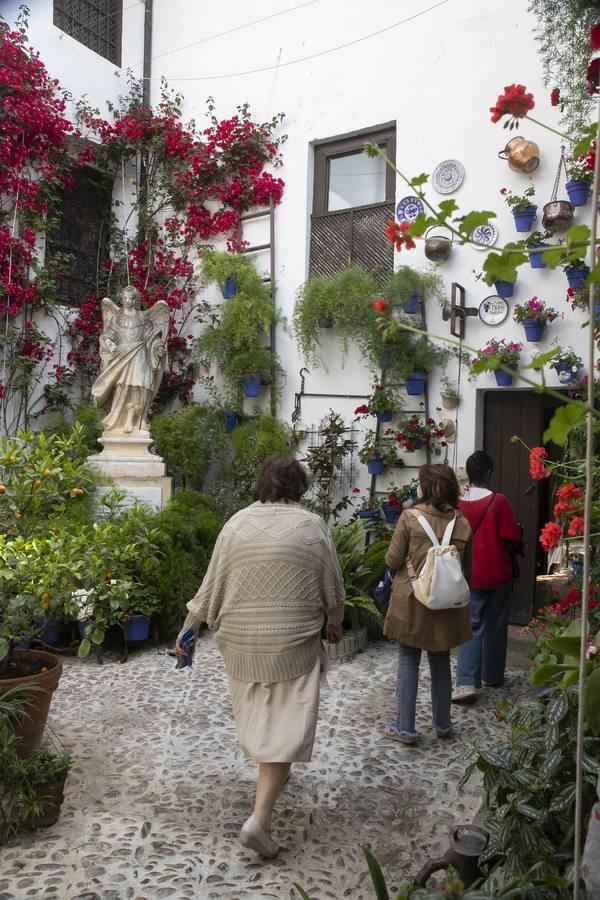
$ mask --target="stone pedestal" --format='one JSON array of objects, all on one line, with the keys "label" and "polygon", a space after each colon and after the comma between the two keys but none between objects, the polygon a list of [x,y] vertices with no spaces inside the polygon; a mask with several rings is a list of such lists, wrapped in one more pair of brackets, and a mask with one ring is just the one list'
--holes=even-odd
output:
[{"label": "stone pedestal", "polygon": [[[98,441],[103,444],[103,452],[88,457],[89,464],[111,478],[116,486],[126,491],[133,501],[138,501],[156,511],[162,510],[170,498],[172,490],[172,479],[166,476],[166,467],[161,457],[150,453],[148,448],[154,443],[149,431],[136,431],[129,434],[122,432],[106,432]],[[109,491],[109,487],[99,487],[99,493]]]}]

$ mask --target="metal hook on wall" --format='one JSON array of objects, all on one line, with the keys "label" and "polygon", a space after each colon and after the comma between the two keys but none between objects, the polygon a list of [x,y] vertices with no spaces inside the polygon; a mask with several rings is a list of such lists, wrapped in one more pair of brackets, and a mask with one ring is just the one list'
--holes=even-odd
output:
[{"label": "metal hook on wall", "polygon": [[295,403],[293,412],[291,418],[292,423],[294,424],[300,420],[301,414],[301,398],[305,391],[305,381],[306,375],[310,374],[310,370],[305,367],[300,369],[299,373],[301,381],[299,392],[295,392]]}]

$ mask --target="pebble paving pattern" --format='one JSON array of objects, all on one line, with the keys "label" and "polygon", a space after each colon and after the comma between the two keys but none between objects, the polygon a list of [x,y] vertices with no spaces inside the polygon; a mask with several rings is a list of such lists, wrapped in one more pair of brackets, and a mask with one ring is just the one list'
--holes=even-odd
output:
[{"label": "pebble paving pattern", "polygon": [[453,826],[472,820],[480,805],[480,786],[476,779],[459,791],[457,785],[464,767],[454,759],[469,743],[494,741],[502,727],[493,715],[496,702],[528,690],[524,672],[509,670],[505,688],[486,690],[476,705],[454,707],[455,737],[449,741],[437,740],[430,725],[428,668],[423,658],[417,724],[422,740],[410,748],[382,737],[385,719],[393,719],[397,650],[392,642],[373,643],[356,659],[330,667],[328,689],[322,693],[321,711],[312,763],[296,765],[275,810],[274,835],[283,847],[275,861],[262,862],[238,843],[238,831],[251,811],[256,767],[238,749],[222,659],[211,636],[202,637],[192,672],[175,672],[173,659],[150,649],[135,651],[125,665],[108,656],[102,666],[91,660],[68,660],[51,708],[51,724],[77,762],[69,777],[60,819],[54,826],[14,840],[0,850],[0,900],[161,900],[211,900],[215,898],[254,900],[291,898],[293,881],[301,883],[313,900],[371,900],[373,894],[361,848],[368,845],[383,866],[392,893],[430,857],[443,855]]}]

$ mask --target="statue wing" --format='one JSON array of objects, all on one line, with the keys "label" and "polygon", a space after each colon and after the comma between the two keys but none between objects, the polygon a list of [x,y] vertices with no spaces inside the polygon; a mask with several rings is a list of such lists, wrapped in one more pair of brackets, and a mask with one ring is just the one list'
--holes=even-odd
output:
[{"label": "statue wing", "polygon": [[160,334],[164,342],[166,342],[169,328],[169,309],[168,304],[164,301],[158,301],[153,306],[146,310],[146,313],[153,325],[155,334]]},{"label": "statue wing", "polygon": [[119,313],[119,308],[109,297],[104,297],[101,302],[104,331],[112,327],[115,316]]}]

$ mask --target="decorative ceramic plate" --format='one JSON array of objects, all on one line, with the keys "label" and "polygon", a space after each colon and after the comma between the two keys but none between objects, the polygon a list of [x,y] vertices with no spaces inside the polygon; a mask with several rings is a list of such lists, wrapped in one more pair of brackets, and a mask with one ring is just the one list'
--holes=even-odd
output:
[{"label": "decorative ceramic plate", "polygon": [[396,216],[399,221],[406,221],[413,222],[419,214],[424,213],[424,206],[421,200],[415,196],[407,196],[398,202],[396,209]]},{"label": "decorative ceramic plate", "polygon": [[495,225],[491,224],[487,224],[478,226],[471,232],[470,239],[477,250],[485,250],[495,244],[498,238],[498,231]]},{"label": "decorative ceramic plate", "polygon": [[484,323],[490,326],[497,326],[503,323],[507,318],[509,311],[509,307],[507,301],[501,297],[496,295],[492,295],[485,298],[481,303],[479,309],[479,317]]},{"label": "decorative ceramic plate", "polygon": [[440,163],[434,170],[431,181],[432,185],[437,192],[443,194],[448,194],[454,192],[462,185],[465,175],[465,169],[462,163],[455,159],[449,159]]}]

